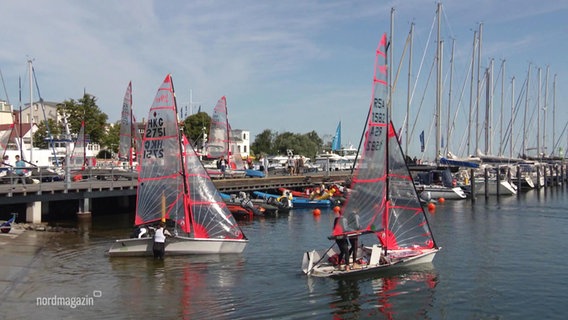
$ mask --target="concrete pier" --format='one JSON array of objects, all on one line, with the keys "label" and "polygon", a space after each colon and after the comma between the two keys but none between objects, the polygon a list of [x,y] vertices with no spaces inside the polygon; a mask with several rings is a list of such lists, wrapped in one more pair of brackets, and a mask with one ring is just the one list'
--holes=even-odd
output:
[{"label": "concrete pier", "polygon": [[30,202],[26,204],[26,222],[37,224],[41,223],[42,211],[42,203],[38,201],[34,201],[36,202]]}]

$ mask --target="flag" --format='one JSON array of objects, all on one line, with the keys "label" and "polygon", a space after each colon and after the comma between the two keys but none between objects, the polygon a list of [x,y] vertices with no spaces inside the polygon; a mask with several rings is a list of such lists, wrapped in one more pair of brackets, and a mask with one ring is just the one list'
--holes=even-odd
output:
[{"label": "flag", "polygon": [[422,152],[424,152],[425,147],[424,140],[424,131],[422,131],[420,135],[421,151]]}]

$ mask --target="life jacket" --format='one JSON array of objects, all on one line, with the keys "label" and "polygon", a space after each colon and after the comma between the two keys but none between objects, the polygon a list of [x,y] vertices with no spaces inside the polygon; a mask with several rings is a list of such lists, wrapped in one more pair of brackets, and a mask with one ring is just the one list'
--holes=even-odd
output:
[{"label": "life jacket", "polygon": [[341,218],[342,220],[342,217],[336,217],[334,221],[334,224],[332,234],[334,236],[340,236],[344,234],[344,231],[340,221]]}]

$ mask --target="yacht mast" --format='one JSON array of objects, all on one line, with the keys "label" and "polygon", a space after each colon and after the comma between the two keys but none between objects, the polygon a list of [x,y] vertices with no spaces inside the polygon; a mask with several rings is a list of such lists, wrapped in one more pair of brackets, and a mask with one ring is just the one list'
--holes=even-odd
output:
[{"label": "yacht mast", "polygon": [[446,142],[445,147],[446,153],[447,155],[450,150],[449,148],[450,144],[450,138],[452,130],[451,129],[453,126],[450,115],[451,115],[452,93],[453,78],[454,66],[454,59],[455,43],[455,39],[452,39],[452,46],[450,64],[450,74],[449,89],[448,98],[447,119]]},{"label": "yacht mast", "polygon": [[407,113],[406,111],[407,117],[406,125],[405,146],[405,155],[408,155],[409,135],[410,110],[412,85],[411,81],[412,73],[412,47],[413,43],[414,23],[411,23],[411,26],[409,34],[409,52],[408,73],[407,96]]},{"label": "yacht mast", "polygon": [[28,60],[29,83],[30,89],[29,87],[30,93],[30,105],[29,109],[30,119],[30,149],[28,162],[33,163],[33,126],[34,122],[33,103],[33,89],[32,68],[32,60]]},{"label": "yacht mast", "polygon": [[482,36],[482,28],[483,24],[480,22],[479,29],[479,39],[478,52],[477,61],[478,59],[477,68],[477,89],[476,112],[476,122],[475,129],[476,127],[475,140],[475,153],[478,154],[479,148],[479,111],[480,107],[481,81],[480,77],[481,67],[481,62]]},{"label": "yacht mast", "polygon": [[541,69],[539,66],[538,71],[538,79],[537,100],[537,149],[536,147],[537,152],[537,156],[539,159],[541,155],[540,134],[540,112],[541,86]]},{"label": "yacht mast", "polygon": [[543,136],[542,140],[543,148],[543,154],[547,154],[546,140],[547,136],[546,123],[547,116],[548,102],[548,87],[549,71],[549,67],[548,64],[546,68],[545,81],[545,92],[544,96],[543,117]]},{"label": "yacht mast", "polygon": [[473,123],[473,90],[474,77],[475,59],[476,47],[477,35],[477,31],[474,31],[473,43],[472,48],[471,68],[470,87],[470,92],[469,115],[468,119],[467,148],[467,156],[473,155],[472,154],[470,149],[471,145],[471,130]]},{"label": "yacht mast", "polygon": [[523,128],[522,149],[522,153],[523,157],[525,157],[527,148],[526,147],[526,125],[528,109],[529,101],[530,76],[531,64],[529,63],[526,86],[526,93],[525,106],[523,124]]},{"label": "yacht mast", "polygon": [[509,136],[510,134],[509,151],[509,157],[512,158],[513,152],[513,132],[515,116],[515,111],[514,113],[515,105],[515,89],[514,91],[515,83],[515,78],[513,75],[511,82],[511,122]]},{"label": "yacht mast", "polygon": [[554,74],[553,81],[553,111],[552,124],[553,128],[552,131],[552,135],[553,147],[551,151],[551,155],[554,155],[556,152],[555,148],[556,142],[555,132],[556,108],[556,80],[557,74]]},{"label": "yacht mast", "polygon": [[441,58],[442,60],[442,43],[440,38],[441,22],[441,4],[440,1],[437,5],[437,52],[436,56],[437,70],[436,100],[436,110],[435,114],[436,118],[436,127],[435,160],[437,164],[440,159],[441,126],[441,89],[442,67]]}]

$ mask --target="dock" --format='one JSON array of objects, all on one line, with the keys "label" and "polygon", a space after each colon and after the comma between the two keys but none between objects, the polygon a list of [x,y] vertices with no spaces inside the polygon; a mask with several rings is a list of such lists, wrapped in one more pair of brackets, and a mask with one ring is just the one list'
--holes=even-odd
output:
[{"label": "dock", "polygon": [[[40,223],[42,215],[49,212],[50,204],[59,201],[75,201],[78,216],[90,216],[93,200],[104,201],[115,201],[125,206],[132,202],[136,195],[137,183],[136,178],[127,178],[115,179],[111,177],[105,178],[97,175],[78,181],[58,181],[22,184],[8,183],[0,184],[0,211],[5,212],[8,206],[25,206],[25,211],[26,222],[35,223]],[[216,179],[212,180],[219,191],[225,193],[230,193],[273,190],[280,188],[288,188],[292,189],[308,187],[324,183],[344,183],[352,177],[350,171],[335,171],[333,172],[320,172],[294,176],[284,175],[272,175],[262,178],[238,178]]]}]

